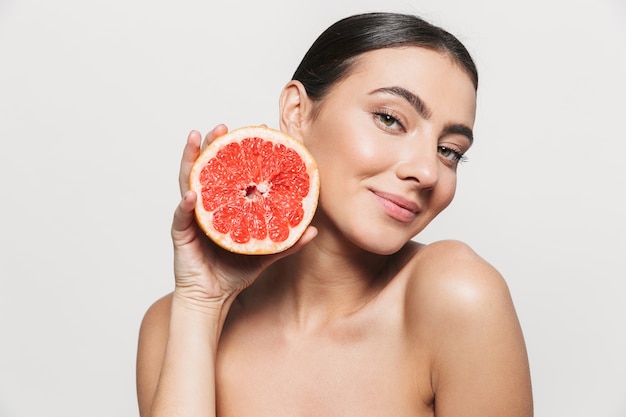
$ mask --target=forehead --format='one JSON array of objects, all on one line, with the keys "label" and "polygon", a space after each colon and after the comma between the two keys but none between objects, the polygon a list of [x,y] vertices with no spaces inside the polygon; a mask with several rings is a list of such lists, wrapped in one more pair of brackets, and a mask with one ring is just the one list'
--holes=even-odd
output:
[{"label": "forehead", "polygon": [[381,49],[367,52],[360,55],[353,65],[348,75],[334,87],[339,94],[341,89],[346,94],[364,94],[382,88],[396,86],[402,87],[417,95],[433,109],[433,113],[441,115],[448,113],[455,118],[462,118],[473,123],[476,107],[476,92],[471,78],[459,64],[446,53],[419,47],[402,47]]}]

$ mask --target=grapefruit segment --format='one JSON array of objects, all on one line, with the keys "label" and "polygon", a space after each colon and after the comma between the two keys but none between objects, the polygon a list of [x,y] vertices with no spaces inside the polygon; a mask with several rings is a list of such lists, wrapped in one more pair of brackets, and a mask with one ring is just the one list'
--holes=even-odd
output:
[{"label": "grapefruit segment", "polygon": [[197,222],[201,229],[218,245],[232,252],[246,254],[268,254],[281,252],[295,244],[310,223],[317,207],[319,192],[319,175],[317,166],[312,156],[302,143],[280,131],[263,126],[251,126],[234,130],[216,139],[204,149],[192,167],[190,175],[190,189],[196,192],[198,196],[195,212]]}]

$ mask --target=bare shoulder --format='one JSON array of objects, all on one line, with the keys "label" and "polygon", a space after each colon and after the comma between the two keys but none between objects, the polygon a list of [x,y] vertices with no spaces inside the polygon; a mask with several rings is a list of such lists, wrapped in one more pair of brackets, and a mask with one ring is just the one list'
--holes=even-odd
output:
[{"label": "bare shoulder", "polygon": [[532,397],[527,354],[521,328],[505,279],[496,269],[463,242],[449,240],[437,242],[420,248],[408,264],[406,287],[407,312],[409,323],[414,323],[415,331],[420,333],[421,347],[429,350],[431,359],[430,372],[435,401],[436,416],[460,415],[469,416],[496,416],[503,415],[519,417],[532,417]]},{"label": "bare shoulder", "polygon": [[510,303],[510,297],[507,285],[501,274],[490,264],[465,243],[453,240],[445,240],[423,246],[412,259],[410,273],[408,293],[408,297],[426,297],[420,303],[428,302],[430,307],[437,308],[440,313],[456,315],[491,306],[496,301]]},{"label": "bare shoulder", "polygon": [[154,394],[155,394],[169,332],[169,321],[172,295],[169,294],[161,298],[151,305],[145,314],[142,321],[139,334],[136,369],[136,378],[138,402],[141,416],[148,415]]},{"label": "bare shoulder", "polygon": [[172,300],[172,292],[158,299],[149,307],[144,316],[141,325],[141,331],[147,331],[154,330],[163,326],[167,327],[169,323],[169,318]]}]

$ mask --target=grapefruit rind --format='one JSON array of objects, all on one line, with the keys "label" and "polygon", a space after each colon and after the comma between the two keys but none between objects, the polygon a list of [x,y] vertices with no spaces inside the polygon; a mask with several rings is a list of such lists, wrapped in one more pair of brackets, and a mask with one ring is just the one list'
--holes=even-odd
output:
[{"label": "grapefruit rind", "polygon": [[[197,223],[207,236],[222,248],[234,253],[259,255],[279,253],[293,246],[300,238],[312,220],[317,206],[319,195],[319,174],[316,162],[306,147],[299,141],[280,131],[263,126],[249,126],[233,130],[224,135],[217,138],[203,150],[192,167],[190,174],[190,189],[197,193],[197,199],[195,213]],[[309,181],[308,193],[301,200],[303,210],[301,218],[295,226],[289,226],[289,233],[286,239],[277,242],[268,237],[261,239],[250,238],[247,242],[241,243],[235,241],[229,232],[225,233],[216,229],[214,222],[214,211],[207,211],[203,202],[203,185],[200,180],[202,171],[217,154],[228,145],[236,142],[240,144],[244,139],[259,138],[275,145],[279,144],[296,151],[304,164]],[[272,185],[263,180],[258,184],[249,184],[253,192],[258,189],[264,192],[268,187],[270,194]],[[240,191],[245,194],[244,190]]]}]

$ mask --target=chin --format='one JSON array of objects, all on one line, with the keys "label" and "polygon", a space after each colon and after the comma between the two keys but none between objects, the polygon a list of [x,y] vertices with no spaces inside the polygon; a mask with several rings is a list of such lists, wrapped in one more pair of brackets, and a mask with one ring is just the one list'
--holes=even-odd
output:
[{"label": "chin", "polygon": [[405,246],[408,241],[406,240],[400,240],[396,237],[395,239],[375,238],[369,236],[365,241],[353,242],[364,250],[373,254],[380,255],[390,255],[394,254],[399,251]]},{"label": "chin", "polygon": [[397,230],[385,233],[374,234],[370,233],[365,236],[359,236],[352,242],[354,243],[366,251],[379,255],[390,255],[394,254],[402,249],[416,237],[425,227],[421,227],[415,233],[410,235],[400,232]]}]

